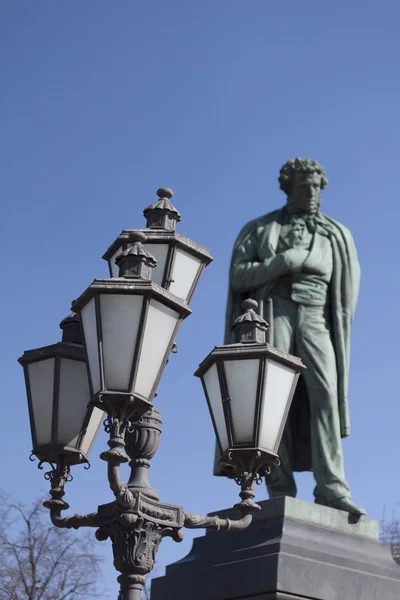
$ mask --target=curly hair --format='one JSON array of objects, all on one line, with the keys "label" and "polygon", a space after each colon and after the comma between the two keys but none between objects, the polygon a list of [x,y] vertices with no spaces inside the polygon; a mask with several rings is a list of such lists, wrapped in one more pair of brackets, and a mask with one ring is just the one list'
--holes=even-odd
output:
[{"label": "curly hair", "polygon": [[304,174],[311,174],[316,173],[321,176],[321,189],[325,188],[328,182],[324,168],[317,162],[311,159],[299,158],[295,158],[287,161],[280,170],[280,175],[278,179],[281,188],[288,196],[292,189],[293,181],[296,173],[300,172]]}]

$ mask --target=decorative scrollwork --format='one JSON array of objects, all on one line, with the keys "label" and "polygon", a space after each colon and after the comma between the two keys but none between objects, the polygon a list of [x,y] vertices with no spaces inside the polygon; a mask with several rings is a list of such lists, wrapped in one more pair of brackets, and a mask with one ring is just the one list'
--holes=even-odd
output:
[{"label": "decorative scrollwork", "polygon": [[113,419],[111,414],[109,412],[103,422],[103,426],[105,431],[105,433],[110,434],[112,430],[113,424]]},{"label": "decorative scrollwork", "polygon": [[70,472],[70,467],[67,465],[54,465],[53,463],[49,463],[52,469],[44,474],[44,478],[48,481],[50,481],[53,487],[59,487],[64,485],[64,484],[73,480],[73,476]]},{"label": "decorative scrollwork", "polygon": [[122,514],[115,527],[111,528],[110,536],[113,544],[114,562],[115,567],[122,573],[130,573],[133,575],[145,575],[151,571],[154,565],[157,550],[164,535],[162,526],[144,519],[136,515],[126,514]]},{"label": "decorative scrollwork", "polygon": [[159,509],[150,506],[146,504],[142,504],[141,507],[141,512],[146,514],[156,519],[169,521],[173,521],[174,519],[174,514],[161,508]]}]

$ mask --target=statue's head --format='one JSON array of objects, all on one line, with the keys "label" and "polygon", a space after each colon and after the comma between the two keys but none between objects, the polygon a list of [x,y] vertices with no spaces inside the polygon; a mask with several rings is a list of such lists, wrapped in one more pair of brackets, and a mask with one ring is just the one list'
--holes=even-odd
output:
[{"label": "statue's head", "polygon": [[316,214],[319,210],[321,199],[321,190],[325,188],[328,182],[323,167],[313,160],[302,158],[290,159],[281,169],[279,178],[280,188],[287,194],[287,205],[291,210],[303,213]]}]

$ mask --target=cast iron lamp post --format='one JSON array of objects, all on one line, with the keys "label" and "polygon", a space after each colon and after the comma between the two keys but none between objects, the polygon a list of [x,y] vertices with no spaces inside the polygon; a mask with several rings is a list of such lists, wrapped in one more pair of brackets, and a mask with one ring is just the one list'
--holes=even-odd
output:
[{"label": "cast iron lamp post", "polygon": [[[203,267],[212,260],[207,251],[201,249],[202,263],[196,270],[187,268],[187,262],[175,258],[174,275],[177,281],[187,276],[189,293],[179,297],[151,280],[156,261],[146,243],[148,230],[129,230],[129,241],[117,253],[118,277],[95,280],[72,305],[73,314],[61,323],[64,338],[61,343],[25,353],[19,360],[24,367],[31,423],[34,456],[52,466],[46,476],[51,482],[51,499],[45,502],[54,525],[61,528],[95,527],[97,540],[111,538],[115,567],[120,573],[120,600],[140,600],[146,574],[152,570],[159,544],[166,535],[180,542],[183,537],[182,528],[208,528],[220,531],[245,529],[251,523],[253,512],[260,507],[254,503],[254,485],[278,458],[277,450],[298,377],[304,367],[300,359],[278,351],[264,341],[268,325],[255,311],[257,303],[250,299],[243,303],[244,314],[232,324],[239,337],[238,343],[214,348],[194,374],[201,378],[224,463],[231,465],[233,477],[241,487],[241,501],[236,505],[241,519],[231,520],[185,513],[182,507],[161,502],[148,480],[150,461],[158,449],[162,427],[161,414],[152,404],[160,378],[174,344],[181,322],[191,313],[188,304]],[[70,466],[79,463],[87,463],[89,450],[104,414],[109,449],[99,455],[108,465],[108,480],[115,497],[113,502],[100,506],[93,514],[62,517],[60,513],[70,507],[63,499],[65,483],[70,480]],[[146,210],[161,211],[147,224],[171,224],[178,211],[167,203],[169,190],[159,190],[162,202]],[[120,464],[130,461],[131,475],[127,485],[120,478]],[[171,252],[176,254],[178,245],[174,237]],[[88,377],[82,375],[86,361]]]}]

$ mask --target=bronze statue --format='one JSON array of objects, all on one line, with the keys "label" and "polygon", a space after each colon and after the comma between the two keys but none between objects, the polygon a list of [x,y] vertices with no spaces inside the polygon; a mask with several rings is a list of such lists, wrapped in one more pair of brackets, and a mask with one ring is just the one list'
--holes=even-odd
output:
[{"label": "bronze statue", "polygon": [[[341,440],[350,434],[347,392],[349,371],[349,335],[359,290],[360,270],[356,251],[350,231],[333,219],[320,212],[321,191],[328,184],[324,170],[316,161],[302,158],[287,161],[280,171],[279,183],[287,198],[286,206],[248,223],[241,231],[235,243],[230,268],[225,343],[232,343],[231,323],[239,315],[240,305],[244,298],[251,297],[258,301],[260,314],[270,323],[270,342],[279,349],[301,357],[308,368],[301,376],[279,450],[281,465],[266,478],[270,498],[285,495],[295,497],[297,492],[293,471],[313,470],[316,483],[314,491],[315,502],[360,515],[366,512],[351,501],[349,484],[345,480]],[[216,465],[216,474],[223,474]]]}]

